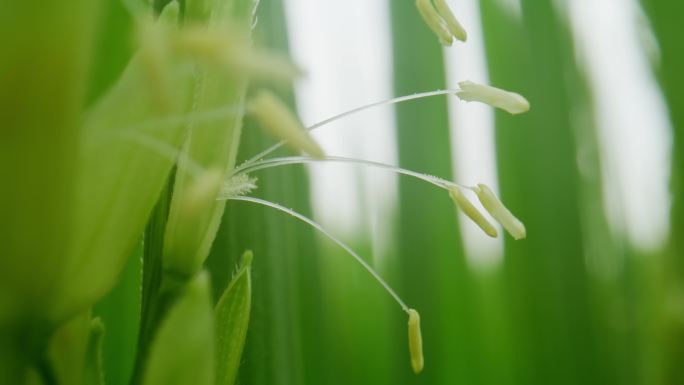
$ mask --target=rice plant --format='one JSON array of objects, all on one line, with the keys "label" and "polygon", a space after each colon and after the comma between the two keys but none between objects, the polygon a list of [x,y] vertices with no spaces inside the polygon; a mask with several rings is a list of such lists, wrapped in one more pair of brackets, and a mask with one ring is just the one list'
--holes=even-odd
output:
[{"label": "rice plant", "polygon": [[[572,64],[569,34],[549,3],[522,2],[523,20],[515,17],[494,0],[481,2],[491,86],[460,78],[457,87],[447,88],[439,68],[442,47],[472,43],[465,21],[443,0],[392,1],[388,7],[393,24],[395,97],[369,102],[306,126],[294,111],[289,87],[308,72],[295,64],[284,48],[282,2],[275,0],[88,0],[30,2],[10,0],[0,3],[0,120],[3,124],[0,161],[2,172],[0,262],[0,384],[182,384],[427,383],[678,383],[681,327],[679,258],[680,196],[674,195],[671,238],[666,248],[650,259],[637,259],[608,228],[603,217],[590,210],[598,185],[584,176],[574,162],[575,140],[594,152],[593,133],[573,137],[574,111],[564,81],[577,82],[577,94],[585,93],[583,74]],[[391,269],[377,267],[367,243],[345,239],[313,218],[302,164],[377,169],[401,176],[398,221],[387,220],[386,227],[397,231],[397,260]],[[451,180],[449,150],[445,145],[445,100],[484,104],[496,111],[503,201],[487,183],[463,184]],[[399,165],[327,153],[310,132],[371,109],[396,107],[399,133]],[[658,0],[643,1],[663,51],[663,83],[676,135],[672,176],[678,174],[680,123],[676,118],[677,51],[670,39],[677,27]],[[472,273],[465,260],[453,211],[460,212],[490,238],[505,237],[506,258],[502,269],[482,274]],[[625,261],[622,270],[609,278],[594,275],[585,260],[596,254]],[[626,314],[626,326],[614,326]]]}]

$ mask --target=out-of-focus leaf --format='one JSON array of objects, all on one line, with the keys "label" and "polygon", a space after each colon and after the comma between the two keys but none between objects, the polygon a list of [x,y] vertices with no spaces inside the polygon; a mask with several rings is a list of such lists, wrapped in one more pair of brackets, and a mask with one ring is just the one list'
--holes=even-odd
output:
[{"label": "out-of-focus leaf", "polygon": [[[252,249],[259,257],[252,266],[253,294],[248,338],[243,354],[243,361],[238,374],[240,384],[249,385],[323,384],[337,377],[328,370],[334,360],[329,349],[322,349],[326,344],[322,330],[327,326],[322,321],[330,316],[322,308],[318,249],[311,229],[279,213],[248,206],[241,202],[228,203],[218,236],[207,264],[212,274],[215,296],[220,296],[230,280],[230,271],[239,261],[239,257],[245,249]],[[300,212],[309,215],[310,211],[307,171],[299,167],[285,167],[256,174],[258,187],[254,194],[259,197],[273,201],[286,203]],[[255,45],[287,55],[288,43],[282,0],[261,0],[257,9],[258,22],[254,32]],[[257,124],[247,119],[242,134],[239,154],[241,159],[248,159],[273,143],[272,139],[264,134]],[[294,97],[290,84],[273,90],[293,107]]]},{"label": "out-of-focus leaf", "polygon": [[104,324],[100,318],[93,318],[90,323],[90,328],[89,339],[85,355],[84,365],[82,379],[82,385],[104,385],[103,361],[102,352],[103,340],[105,332]]},{"label": "out-of-focus leaf", "polygon": [[[92,36],[98,17],[101,0],[83,0],[69,1],[48,0],[40,2],[12,1],[0,2],[0,81],[0,177],[3,182],[0,191],[0,256],[0,329],[9,330],[9,323],[18,323],[10,327],[25,327],[21,320],[30,313],[44,315],[47,306],[58,293],[55,288],[65,270],[64,261],[69,252],[70,235],[73,228],[74,184],[79,141],[80,114],[91,55]],[[0,381],[12,371],[0,369]],[[0,335],[1,345],[5,336]]]},{"label": "out-of-focus leaf", "polygon": [[141,256],[142,244],[139,244],[129,258],[127,263],[120,275],[116,286],[100,301],[93,307],[93,316],[99,318],[106,327],[106,337],[103,342],[103,370],[106,383],[114,385],[128,383],[135,361],[136,344],[140,319]]},{"label": "out-of-focus leaf", "polygon": [[215,335],[216,341],[216,385],[234,385],[246,338],[250,315],[251,301],[251,263],[253,256],[251,251],[246,251],[242,258],[241,266],[219,300],[214,310],[216,331]]},{"label": "out-of-focus leaf", "polygon": [[211,301],[209,278],[207,272],[200,272],[195,277],[182,287],[177,301],[170,309],[155,336],[145,366],[145,372],[142,384],[147,385],[214,385],[214,362],[215,358],[214,343],[214,320]]},{"label": "out-of-focus leaf", "polygon": [[[401,276],[404,299],[422,315],[425,367],[421,375],[422,382],[465,384],[474,382],[480,361],[477,356],[476,330],[469,276],[466,266],[453,204],[447,192],[407,179],[399,179],[400,191],[398,241],[399,260],[396,267]],[[442,49],[434,35],[422,21],[412,1],[392,1],[391,8],[394,63],[394,95],[400,95],[445,88],[445,72]],[[445,97],[421,100],[396,106],[399,154],[399,162],[402,167],[429,173],[448,179],[452,177],[447,101]],[[408,364],[406,351],[397,349],[398,353],[394,360],[406,363],[401,373],[403,378],[413,375]],[[396,331],[397,335],[403,335],[406,331],[402,329]]]},{"label": "out-of-focus leaf", "polygon": [[81,384],[84,370],[84,363],[89,342],[89,338],[91,330],[91,316],[89,310],[78,315],[62,325],[52,336],[48,350],[50,365],[59,384]]},{"label": "out-of-focus leaf", "polygon": [[88,106],[99,99],[121,75],[134,53],[134,21],[129,9],[126,9],[125,3],[131,5],[131,1],[141,3],[147,0],[104,0],[101,19],[97,26],[97,30],[93,52],[92,67],[88,84],[87,101]]},{"label": "out-of-focus leaf", "polygon": [[139,238],[176,158],[186,131],[185,125],[171,118],[183,112],[190,99],[193,63],[176,61],[164,53],[165,41],[160,30],[152,28],[142,34],[150,40],[144,45],[115,85],[86,115],[82,132],[82,149],[79,155],[81,168],[78,180],[75,239],[71,253],[69,276],[59,302],[54,305],[54,318],[92,303],[110,290]]},{"label": "out-of-focus leaf", "polygon": [[663,266],[665,296],[663,304],[661,324],[656,326],[663,334],[662,339],[664,343],[664,356],[661,363],[664,369],[663,380],[665,384],[680,382],[684,377],[684,367],[681,363],[681,358],[684,354],[684,319],[681,312],[672,309],[681,309],[684,301],[684,239],[684,166],[684,103],[684,54],[682,48],[681,38],[684,33],[684,24],[679,16],[684,13],[684,2],[663,0],[641,0],[651,22],[651,26],[658,42],[660,56],[655,69],[668,104],[673,131],[672,163],[670,184],[672,201],[670,239]]},{"label": "out-of-focus leaf", "polygon": [[[497,112],[497,152],[502,198],[515,214],[523,220],[528,230],[527,240],[513,242],[506,238],[505,280],[503,298],[507,307],[503,310],[512,331],[509,359],[512,363],[514,383],[527,384],[581,384],[615,383],[618,379],[606,380],[614,365],[611,354],[602,354],[601,337],[596,319],[597,311],[592,301],[592,283],[586,267],[585,238],[582,232],[582,204],[580,194],[584,183],[577,166],[578,146],[573,124],[573,113],[577,113],[577,102],[586,91],[580,82],[569,33],[555,4],[547,2],[522,1],[522,17],[509,12],[497,1],[482,1],[483,20],[491,82],[497,86],[518,91],[530,100],[533,109],[525,115],[513,117]],[[591,200],[601,197],[586,195]]]}]

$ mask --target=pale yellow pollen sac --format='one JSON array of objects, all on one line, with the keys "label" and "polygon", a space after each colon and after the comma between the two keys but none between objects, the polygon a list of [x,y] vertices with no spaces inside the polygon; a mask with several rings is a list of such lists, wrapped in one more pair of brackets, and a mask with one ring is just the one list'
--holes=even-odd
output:
[{"label": "pale yellow pollen sac", "polygon": [[451,46],[453,42],[453,36],[447,25],[440,15],[429,0],[416,0],[416,6],[424,21],[438,38],[441,44],[447,46]]},{"label": "pale yellow pollen sac", "polygon": [[228,28],[206,28],[195,26],[187,26],[176,34],[174,42],[174,47],[177,52],[184,55],[201,61],[205,64],[222,66],[228,71],[237,75],[246,74],[253,77],[278,80],[290,80],[300,76],[302,72],[298,67],[285,57],[270,51],[259,51],[250,46],[248,38],[240,30]]},{"label": "pale yellow pollen sac", "polygon": [[284,104],[270,91],[260,90],[248,104],[248,112],[272,135],[287,142],[294,149],[305,152],[312,157],[320,159],[325,157],[324,152],[304,128],[288,107]]},{"label": "pale yellow pollen sac", "polygon": [[530,103],[520,94],[504,90],[494,87],[480,84],[469,81],[463,81],[458,84],[461,90],[456,93],[459,98],[467,102],[474,101],[485,103],[494,107],[502,109],[512,114],[518,114],[526,112],[530,109]]},{"label": "pale yellow pollen sac", "polygon": [[448,6],[445,0],[435,0],[435,5],[439,14],[444,21],[448,29],[455,38],[465,43],[467,39],[467,32],[456,18]]},{"label": "pale yellow pollen sac", "polygon": [[420,314],[414,309],[409,309],[408,331],[409,347],[410,356],[412,369],[413,369],[414,373],[418,374],[423,370],[424,364],[424,360],[422,346],[422,338],[420,326]]},{"label": "pale yellow pollen sac", "polygon": [[183,203],[183,208],[186,213],[191,214],[198,214],[204,211],[214,203],[219,193],[224,178],[223,171],[217,168],[213,168],[205,171],[195,177],[188,190],[188,193]]},{"label": "pale yellow pollen sac", "polygon": [[497,237],[498,233],[496,229],[483,215],[464,195],[460,188],[456,187],[450,187],[449,192],[450,196],[459,209],[467,216],[490,237]]},{"label": "pale yellow pollen sac", "polygon": [[517,240],[524,239],[526,236],[526,229],[523,223],[514,216],[503,204],[488,186],[483,184],[479,184],[473,188],[483,206],[506,230],[513,238]]}]

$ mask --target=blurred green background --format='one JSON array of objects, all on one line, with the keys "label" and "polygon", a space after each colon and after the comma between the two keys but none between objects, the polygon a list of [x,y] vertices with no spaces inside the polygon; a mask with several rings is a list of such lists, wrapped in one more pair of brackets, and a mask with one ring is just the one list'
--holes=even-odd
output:
[{"label": "blurred green background", "polygon": [[[684,384],[684,187],[684,51],[682,47],[684,3],[670,0],[610,1],[643,12],[643,17],[628,20],[645,31],[644,55],[650,54],[653,73],[666,104],[671,156],[668,186],[672,204],[646,199],[640,205],[667,205],[670,229],[655,246],[643,248],[625,231],[615,230],[607,187],[605,140],[596,109],[596,85],[588,72],[592,58],[580,55],[578,36],[601,32],[572,30],[582,25],[569,20],[569,1],[478,1],[480,20],[461,20],[465,26],[481,25],[481,32],[470,35],[484,51],[491,84],[519,92],[531,100],[532,112],[516,118],[497,111],[494,118],[499,193],[510,209],[527,224],[528,239],[516,242],[506,236],[501,262],[480,270],[471,264],[453,205],[444,192],[409,179],[399,179],[397,205],[380,223],[391,239],[380,256],[371,232],[362,230],[341,237],[374,263],[400,295],[422,314],[426,367],[418,377],[411,372],[406,337],[406,316],[350,257],[309,228],[284,214],[238,202],[229,203],[208,263],[217,297],[226,284],[243,250],[254,250],[253,311],[238,382],[245,385],[326,384]],[[389,25],[392,96],[447,87],[444,50],[420,19],[412,0],[384,0]],[[448,108],[444,96],[396,106],[396,145],[397,159],[400,166],[448,178],[453,177]],[[138,254],[130,262],[118,287],[95,310],[107,324],[104,359],[108,384],[124,384],[131,370],[136,338],[140,263]],[[94,98],[113,81],[131,54],[130,40],[132,23],[120,0],[110,0],[98,36],[99,55],[89,94]],[[317,217],[311,205],[309,173],[299,166],[260,172],[256,195]],[[261,0],[255,34],[256,43],[288,54],[290,24],[283,0]],[[273,142],[247,120],[240,152],[244,160]],[[274,89],[295,106],[294,88],[278,84]],[[624,61],[616,49],[612,65],[618,70]],[[346,20],[347,32],[352,34],[356,20]],[[633,87],[632,79],[625,79],[625,87]],[[365,211],[363,200],[356,209]]]}]

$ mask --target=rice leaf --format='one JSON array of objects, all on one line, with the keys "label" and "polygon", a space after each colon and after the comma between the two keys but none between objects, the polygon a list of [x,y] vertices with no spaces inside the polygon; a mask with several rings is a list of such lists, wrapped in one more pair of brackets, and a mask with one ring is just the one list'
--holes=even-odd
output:
[{"label": "rice leaf", "polygon": [[[164,247],[164,264],[166,269],[189,276],[198,270],[208,255],[216,234],[226,202],[216,200],[223,177],[227,171],[234,167],[240,137],[243,112],[242,107],[247,83],[245,74],[231,73],[224,68],[213,67],[204,69],[198,73],[195,91],[193,109],[199,111],[225,107],[235,107],[235,112],[220,119],[193,124],[175,175],[174,193],[169,214]],[[216,2],[213,6],[210,20],[207,12],[202,12],[202,0],[196,0],[188,2],[188,7],[195,22],[205,22],[209,24],[209,28],[219,33],[224,27],[240,25],[240,31],[250,32],[252,15],[256,2],[252,0],[228,0]],[[195,193],[207,176],[217,176],[220,183],[206,186],[206,193],[199,197]],[[197,175],[196,165],[203,170],[201,175]],[[192,159],[193,164],[189,164],[185,159]],[[192,202],[192,208],[188,209],[188,202]]]},{"label": "rice leaf", "polygon": [[216,331],[215,339],[216,343],[216,385],[233,385],[235,381],[245,342],[250,315],[251,301],[251,270],[252,252],[248,251],[243,254],[241,266],[219,300],[214,311]]},{"label": "rice leaf", "polygon": [[128,256],[136,245],[179,152],[187,126],[172,118],[183,111],[191,94],[192,64],[173,62],[172,58],[158,57],[159,63],[151,62],[148,54],[139,53],[132,61],[118,82],[85,116],[82,134],[82,149],[79,155],[81,167],[77,188],[76,229],[68,282],[60,302],[54,307],[55,316],[87,306],[104,295],[114,284]]},{"label": "rice leaf", "polygon": [[181,289],[181,293],[177,301],[169,311],[156,334],[152,344],[146,365],[143,380],[143,385],[184,385],[188,384],[203,385],[212,385],[214,381],[214,324],[208,274],[202,271]]}]

